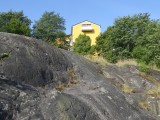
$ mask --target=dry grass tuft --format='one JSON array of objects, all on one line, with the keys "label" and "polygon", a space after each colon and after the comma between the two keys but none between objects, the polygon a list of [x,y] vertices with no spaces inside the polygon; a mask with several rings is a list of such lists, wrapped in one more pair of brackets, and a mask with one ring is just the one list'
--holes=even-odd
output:
[{"label": "dry grass tuft", "polygon": [[56,86],[55,85],[56,90],[61,91],[65,90],[63,89],[66,88],[67,84],[59,82]]},{"label": "dry grass tuft", "polygon": [[156,86],[152,88],[146,92],[146,94],[156,97],[160,97],[160,82],[154,79],[154,77],[152,77],[152,76],[142,72],[140,72],[140,76],[149,81],[155,85]]},{"label": "dry grass tuft", "polygon": [[74,84],[78,84],[80,82],[77,78],[77,76],[76,76],[73,68],[69,68],[71,69],[68,69],[67,74],[68,72],[68,75],[71,79],[69,82],[70,85]]},{"label": "dry grass tuft", "polygon": [[99,64],[104,66],[109,63],[107,61],[107,60],[102,57],[103,56],[91,55],[88,55],[84,56],[85,58],[97,64]]},{"label": "dry grass tuft", "polygon": [[133,93],[133,91],[134,89],[127,84],[122,84],[121,87],[121,91],[123,91],[125,93],[129,94]]},{"label": "dry grass tuft", "polygon": [[143,109],[150,111],[151,110],[151,106],[149,104],[146,100],[140,100],[142,101],[138,101],[138,105]]},{"label": "dry grass tuft", "polygon": [[77,78],[74,72],[74,70],[75,69],[72,68],[68,69],[67,73],[70,78],[70,80],[66,83],[58,82],[60,83],[56,84],[56,88],[55,86],[56,90],[61,91],[62,91],[66,88],[68,88],[74,85],[74,84],[78,84],[80,82]]},{"label": "dry grass tuft", "polygon": [[150,82],[155,84],[159,84],[159,82],[158,81],[154,79],[154,77],[144,72],[140,72],[139,75],[148,81],[150,81]]},{"label": "dry grass tuft", "polygon": [[150,75],[142,72],[140,72],[140,76],[147,80],[155,85],[156,86],[152,88],[146,92],[146,94],[156,97],[160,97],[160,82],[156,80],[153,76]]},{"label": "dry grass tuft", "polygon": [[126,65],[133,65],[137,66],[139,64],[133,59],[130,59],[126,60],[119,60],[116,64],[117,66],[122,67]]},{"label": "dry grass tuft", "polygon": [[157,84],[156,86],[147,91],[147,94],[152,96],[155,97],[160,97],[160,84]]},{"label": "dry grass tuft", "polygon": [[149,65],[149,68],[157,71],[160,71],[160,67],[159,69],[156,65]]}]

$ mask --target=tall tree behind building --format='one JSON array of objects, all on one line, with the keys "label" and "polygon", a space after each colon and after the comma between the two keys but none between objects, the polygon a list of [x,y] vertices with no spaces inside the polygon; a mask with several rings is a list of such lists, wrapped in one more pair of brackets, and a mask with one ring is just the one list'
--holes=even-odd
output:
[{"label": "tall tree behind building", "polygon": [[42,39],[44,41],[48,42],[49,44],[56,45],[56,43],[55,43],[57,38],[59,38],[63,40],[65,36],[65,33],[64,32],[66,28],[65,27],[65,19],[58,14],[54,12],[44,12],[44,13],[41,18],[38,21],[37,20],[33,26],[33,34],[32,32],[33,37],[37,38],[38,39]]}]

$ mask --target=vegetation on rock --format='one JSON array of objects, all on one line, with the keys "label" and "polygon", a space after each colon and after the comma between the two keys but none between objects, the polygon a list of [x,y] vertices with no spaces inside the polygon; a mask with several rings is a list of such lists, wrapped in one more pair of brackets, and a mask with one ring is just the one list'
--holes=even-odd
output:
[{"label": "vegetation on rock", "polygon": [[157,20],[152,20],[151,21],[150,16],[147,12],[143,14],[137,14],[133,16],[127,16],[120,18],[116,19],[114,25],[109,27],[108,28],[108,29],[97,38],[97,42],[96,48],[101,54],[103,56],[110,62],[115,63],[119,60],[121,60],[135,58],[138,62],[142,62],[146,64],[154,64],[159,67],[160,67],[160,33],[160,22]]},{"label": "vegetation on rock", "polygon": [[[150,19],[150,14],[146,13],[141,13],[131,16],[127,16],[121,17],[116,19],[113,26],[109,26],[105,32],[101,33],[97,39],[95,46],[91,46],[91,40],[88,36],[84,35],[80,35],[76,40],[73,47],[73,51],[82,55],[94,54],[95,53],[100,53],[100,55],[112,63],[116,63],[120,60],[132,59],[136,59],[138,63],[142,64],[140,67],[140,69],[145,67],[145,65],[155,66],[160,67],[160,21],[156,20]],[[66,40],[67,35],[65,33],[65,19],[58,14],[53,11],[51,12],[45,12],[39,20],[35,22],[32,29],[30,28],[31,20],[24,15],[23,11],[17,12],[10,11],[8,12],[0,12],[0,31],[3,32],[13,33],[27,36],[31,36],[45,41],[50,44],[67,50],[69,48],[69,44]]]},{"label": "vegetation on rock", "polygon": [[10,57],[8,56],[12,53],[8,52],[4,52],[6,53],[2,53],[0,56],[0,60],[3,60],[5,58]]},{"label": "vegetation on rock", "polygon": [[[101,69],[100,65],[95,64],[81,57],[57,48],[52,47],[41,41],[23,36],[15,35],[4,33],[0,33],[0,55],[6,56],[0,63],[0,86],[1,84],[0,99],[0,119],[4,120],[7,119],[62,119],[66,118],[80,120],[86,119],[87,120],[102,120],[106,119],[113,120],[117,119],[121,120],[136,119],[155,120],[153,115],[144,110],[140,109],[131,97],[132,93],[136,94],[128,85],[132,85],[134,89],[138,89],[137,92],[141,92],[147,85],[147,89],[154,86],[149,83],[145,83],[143,78],[136,74],[138,74],[135,66],[131,67],[119,68],[114,65],[110,65],[106,66]],[[116,85],[126,84],[127,86],[122,86],[124,91],[122,94],[116,87]],[[11,56],[7,57],[7,51],[12,51]],[[73,86],[71,88],[65,89],[71,85]],[[124,92],[128,93],[131,95],[127,96]],[[121,116],[119,113],[121,110]]]}]

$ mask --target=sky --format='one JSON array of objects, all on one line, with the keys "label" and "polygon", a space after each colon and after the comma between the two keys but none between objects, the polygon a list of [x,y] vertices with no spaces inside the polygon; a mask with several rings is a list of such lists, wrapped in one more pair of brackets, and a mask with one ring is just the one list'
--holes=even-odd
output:
[{"label": "sky", "polygon": [[0,12],[8,12],[9,10],[16,11],[23,11],[26,17],[27,16],[33,22],[32,25],[33,25],[35,21],[39,20],[44,12],[46,11],[50,12],[53,11],[60,14],[60,16],[64,18],[66,22],[65,23],[66,31],[64,31],[68,34],[70,34],[72,25],[76,24],[85,20],[87,20],[95,23],[101,25],[101,32],[103,32],[108,28],[106,27],[111,26],[114,24],[114,20],[117,18],[129,15],[133,16],[132,15],[140,13],[150,13],[151,20],[152,19],[160,19],[160,0],[152,0],[154,1],[146,0],[0,0]]}]

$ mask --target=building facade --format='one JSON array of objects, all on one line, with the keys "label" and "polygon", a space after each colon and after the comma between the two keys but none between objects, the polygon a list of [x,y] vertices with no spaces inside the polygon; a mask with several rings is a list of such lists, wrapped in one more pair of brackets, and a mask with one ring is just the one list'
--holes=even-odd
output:
[{"label": "building facade", "polygon": [[90,37],[91,39],[91,45],[95,45],[96,43],[96,37],[98,37],[100,33],[100,27],[101,29],[100,25],[94,23],[86,20],[86,21],[81,22],[72,26],[72,31],[71,35],[72,33],[72,38],[71,45],[71,47],[80,34],[84,34]]}]

